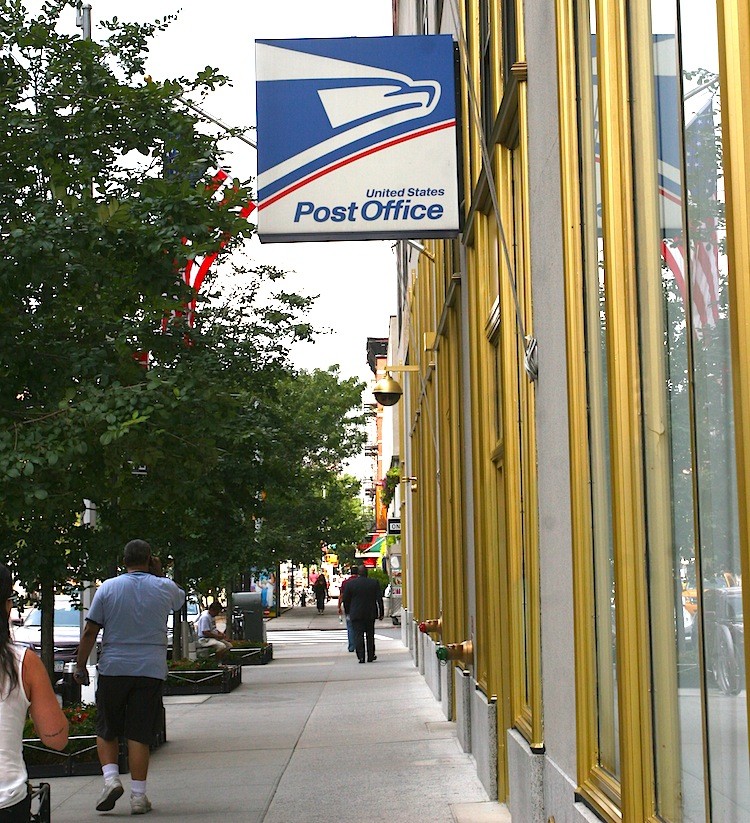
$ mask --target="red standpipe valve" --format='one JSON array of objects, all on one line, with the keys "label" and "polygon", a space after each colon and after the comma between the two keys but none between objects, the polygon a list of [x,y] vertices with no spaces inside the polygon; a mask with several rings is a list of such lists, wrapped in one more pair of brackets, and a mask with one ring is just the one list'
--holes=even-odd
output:
[{"label": "red standpipe valve", "polygon": [[437,619],[430,619],[420,622],[418,626],[421,633],[435,633],[440,634],[442,630],[442,622],[441,617]]}]

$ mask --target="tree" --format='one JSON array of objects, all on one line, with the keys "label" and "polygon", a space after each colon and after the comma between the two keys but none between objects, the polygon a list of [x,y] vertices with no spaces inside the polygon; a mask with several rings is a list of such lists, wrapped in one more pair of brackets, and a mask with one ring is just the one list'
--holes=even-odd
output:
[{"label": "tree", "polygon": [[[51,599],[53,586],[86,569],[101,568],[113,557],[111,547],[92,558],[95,539],[74,526],[84,499],[115,498],[123,487],[123,466],[137,464],[119,442],[155,416],[157,408],[179,407],[177,372],[169,373],[170,365],[184,357],[193,330],[160,336],[161,319],[192,296],[176,275],[189,256],[234,247],[252,230],[235,209],[249,194],[238,181],[227,189],[223,205],[215,200],[204,170],[220,163],[217,143],[176,100],[181,93],[201,94],[227,80],[209,67],[196,78],[156,83],[141,79],[148,38],[169,21],[141,25],[107,22],[108,38],[100,44],[63,35],[54,30],[58,17],[72,3],[50,0],[37,17],[29,18],[18,0],[0,0],[0,149],[5,173],[0,177],[0,229],[4,250],[0,268],[0,517],[10,548],[10,559],[26,588],[43,590],[45,661],[51,667]],[[135,352],[153,350],[164,368],[145,371],[133,358]]]},{"label": "tree", "polygon": [[260,561],[271,564],[288,559],[297,564],[319,563],[322,545],[334,544],[343,546],[357,542],[366,529],[366,521],[359,496],[359,481],[341,474],[345,460],[358,452],[364,442],[363,417],[361,410],[362,385],[353,379],[341,380],[337,366],[329,369],[290,375],[279,383],[277,401],[273,410],[274,427],[265,468],[265,495],[262,524],[258,534]]},{"label": "tree", "polygon": [[[52,666],[52,597],[55,587],[111,574],[124,543],[135,536],[147,538],[163,556],[171,556],[181,582],[219,584],[263,556],[271,535],[287,535],[307,553],[315,541],[352,532],[354,484],[336,479],[344,459],[358,447],[358,384],[340,380],[335,371],[297,374],[288,363],[289,346],[313,333],[303,318],[311,302],[277,286],[284,273],[270,267],[232,267],[246,288],[221,300],[210,292],[211,274],[194,325],[183,309],[196,296],[178,277],[188,258],[221,250],[224,259],[254,230],[239,213],[250,192],[236,179],[217,198],[206,168],[221,165],[217,142],[177,100],[182,93],[202,94],[227,79],[209,67],[196,78],[158,83],[141,77],[148,38],[169,21],[146,25],[105,22],[109,37],[101,44],[58,34],[54,24],[70,3],[52,0],[35,19],[28,18],[18,0],[0,0],[0,150],[11,172],[0,180],[0,224],[5,253],[0,264],[0,528],[19,578],[28,591],[42,590],[44,659]],[[92,531],[77,526],[85,498],[97,502],[100,526]],[[299,522],[279,502],[294,501]]]},{"label": "tree", "polygon": [[[257,305],[254,289],[246,288],[202,309],[191,338],[193,344],[166,365],[158,362],[149,370],[168,386],[165,393],[156,392],[148,419],[119,440],[112,470],[119,482],[110,485],[111,496],[103,502],[101,538],[119,546],[139,529],[164,554],[171,555],[177,563],[181,582],[216,588],[251,565],[256,519],[261,513],[262,492],[266,484],[268,452],[273,446],[277,423],[270,409],[277,401],[277,383],[289,379],[288,349],[292,342],[308,336],[311,328],[298,320],[309,304],[309,299],[281,293],[276,300]],[[265,269],[253,275],[256,282],[280,277]],[[122,470],[126,464],[140,468]],[[244,270],[245,280],[252,274]]]}]

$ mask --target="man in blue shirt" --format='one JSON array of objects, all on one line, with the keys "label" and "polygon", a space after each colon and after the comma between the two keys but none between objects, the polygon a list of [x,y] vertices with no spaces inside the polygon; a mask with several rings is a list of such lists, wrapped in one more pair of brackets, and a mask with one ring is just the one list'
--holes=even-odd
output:
[{"label": "man in blue shirt", "polygon": [[118,740],[122,735],[127,739],[131,782],[131,814],[144,814],[152,809],[146,793],[146,785],[151,743],[162,709],[162,687],[167,675],[166,651],[167,645],[166,626],[169,613],[182,607],[186,594],[172,581],[162,576],[161,563],[151,555],[150,545],[142,540],[132,540],[124,547],[125,574],[104,581],[95,594],[88,613],[77,656],[76,681],[88,683],[86,663],[100,630],[104,630],[99,660],[96,698],[97,708],[97,748],[104,778],[104,787],[96,806],[97,811],[110,811],[123,792],[118,763]]}]

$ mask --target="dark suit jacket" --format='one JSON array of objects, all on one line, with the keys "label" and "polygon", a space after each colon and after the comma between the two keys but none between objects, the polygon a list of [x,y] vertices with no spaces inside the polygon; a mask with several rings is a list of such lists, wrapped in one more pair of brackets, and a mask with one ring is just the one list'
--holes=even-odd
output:
[{"label": "dark suit jacket", "polygon": [[374,578],[358,577],[348,581],[344,590],[343,599],[344,608],[351,620],[374,620],[376,617],[382,619],[384,614],[384,607],[379,582]]}]

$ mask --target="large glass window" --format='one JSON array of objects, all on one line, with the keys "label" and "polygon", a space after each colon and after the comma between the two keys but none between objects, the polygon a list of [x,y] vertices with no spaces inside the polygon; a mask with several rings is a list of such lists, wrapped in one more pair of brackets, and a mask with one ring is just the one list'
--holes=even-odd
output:
[{"label": "large glass window", "polygon": [[480,77],[480,100],[482,127],[486,141],[490,141],[498,109],[496,98],[497,92],[495,80],[495,67],[494,28],[495,22],[493,14],[494,4],[489,0],[479,0],[479,28],[478,33],[479,41]]},{"label": "large glass window", "polygon": [[[744,375],[745,351],[731,351],[730,339],[742,339],[746,265],[731,271],[728,249],[741,260],[743,229],[727,237],[723,137],[733,126],[725,111],[743,100],[736,61],[719,59],[723,40],[734,36],[727,21],[746,3],[723,2],[724,31],[719,33],[717,0],[572,0],[561,7],[561,111],[566,125],[577,112],[577,135],[561,130],[570,357],[571,453],[576,572],[580,793],[607,819],[661,820],[667,823],[747,823],[750,819],[750,758],[745,670],[739,505],[733,387]],[[741,196],[726,206],[740,224]],[[600,146],[599,119],[605,138]]]},{"label": "large glass window", "polygon": [[502,37],[503,59],[503,73],[504,83],[507,83],[510,73],[512,65],[516,62],[518,50],[517,45],[517,38],[516,15],[515,0],[506,0],[502,4]]},{"label": "large glass window", "polygon": [[[658,811],[662,819],[687,823],[710,820],[731,823],[750,820],[750,765],[748,755],[740,569],[727,288],[729,273],[725,252],[725,235],[718,44],[715,0],[652,3],[653,123],[656,162],[652,184],[658,204],[658,241],[642,235],[639,242],[653,249],[653,264],[641,267],[641,316],[650,599],[652,643],[654,752]],[[651,275],[660,278],[660,290],[654,293]]]},{"label": "large glass window", "polygon": [[617,780],[620,772],[617,696],[614,560],[612,531],[609,444],[605,280],[607,275],[601,230],[600,157],[598,105],[598,83],[596,65],[596,21],[594,5],[581,4],[578,20],[579,24],[578,43],[580,51],[579,73],[581,164],[581,181],[584,276],[583,288],[588,415],[591,528],[593,540],[592,557],[594,584],[594,624],[597,716],[597,754],[599,766]]}]

